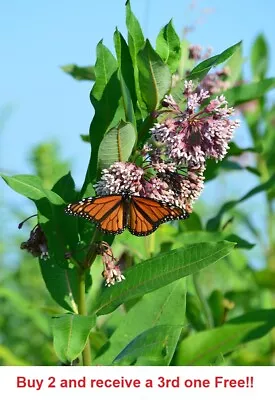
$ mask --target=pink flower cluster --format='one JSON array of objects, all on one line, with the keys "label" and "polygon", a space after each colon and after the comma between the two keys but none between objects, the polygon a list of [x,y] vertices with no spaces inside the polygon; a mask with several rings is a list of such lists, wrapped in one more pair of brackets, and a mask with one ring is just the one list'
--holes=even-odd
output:
[{"label": "pink flower cluster", "polygon": [[221,95],[209,101],[210,93],[204,89],[197,90],[191,81],[186,81],[184,95],[186,99],[186,108],[182,111],[171,95],[165,97],[163,103],[164,108],[159,114],[167,114],[167,118],[160,123],[156,122],[151,130],[151,137],[142,150],[143,157],[148,160],[150,166],[155,172],[152,177],[147,173],[146,167],[142,168],[130,162],[116,162],[107,169],[103,170],[101,179],[95,186],[98,195],[103,195],[119,193],[127,193],[131,195],[148,197],[180,207],[191,213],[193,204],[198,198],[203,190],[204,174],[207,159],[222,160],[228,149],[228,144],[232,137],[235,130],[239,125],[239,121],[231,119],[234,109],[229,107],[225,97]]}]

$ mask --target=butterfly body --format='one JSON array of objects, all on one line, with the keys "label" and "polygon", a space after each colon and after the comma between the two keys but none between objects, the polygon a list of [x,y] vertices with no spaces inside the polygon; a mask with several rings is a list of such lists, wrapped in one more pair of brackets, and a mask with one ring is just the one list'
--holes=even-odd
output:
[{"label": "butterfly body", "polygon": [[105,233],[116,234],[120,234],[127,228],[133,235],[140,236],[147,236],[156,230],[159,225],[170,220],[183,219],[187,218],[189,215],[185,210],[170,204],[145,197],[126,194],[116,194],[97,197],[88,197],[76,203],[70,204],[66,207],[65,212],[71,215],[82,217],[96,224],[98,229]]}]

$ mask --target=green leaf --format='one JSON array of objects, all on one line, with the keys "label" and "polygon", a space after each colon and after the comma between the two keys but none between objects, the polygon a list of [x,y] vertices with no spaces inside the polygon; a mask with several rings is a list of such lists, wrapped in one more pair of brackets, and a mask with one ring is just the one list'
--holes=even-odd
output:
[{"label": "green leaf", "polygon": [[208,231],[212,231],[219,230],[221,222],[221,220],[224,214],[229,211],[236,206],[236,205],[241,203],[253,196],[263,191],[267,191],[272,188],[275,183],[275,175],[273,175],[269,180],[264,183],[257,186],[251,190],[245,195],[239,199],[230,201],[224,204],[223,205],[220,209],[216,216],[208,221],[206,227]]},{"label": "green leaf", "polygon": [[146,105],[149,112],[156,110],[164,96],[169,90],[171,86],[171,75],[168,67],[162,60],[152,47],[149,41],[147,39],[145,46],[138,54],[139,81],[141,92],[142,97]]},{"label": "green leaf", "polygon": [[75,360],[80,354],[84,348],[86,344],[91,330],[95,324],[95,316],[86,316],[71,314],[67,314],[59,316],[52,318],[52,325],[54,341],[54,348],[59,359],[64,363],[71,362]]},{"label": "green leaf", "polygon": [[121,121],[117,128],[114,128],[107,132],[102,141],[99,147],[98,156],[99,167],[101,170],[108,167],[112,164],[117,161],[128,161],[134,147],[136,140],[136,132],[134,126],[130,123],[126,123]]},{"label": "green leaf", "polygon": [[74,64],[70,64],[62,66],[61,65],[61,69],[65,72],[70,75],[77,80],[85,80],[94,81],[95,79],[95,75],[94,66],[92,66],[80,67]]},{"label": "green leaf", "polygon": [[275,325],[275,309],[269,309],[267,310],[260,310],[246,314],[240,317],[232,319],[221,327],[197,333],[186,338],[179,345],[175,360],[177,365],[200,366],[212,365],[218,357],[226,354],[234,350],[239,346],[252,340],[260,338],[267,334]]},{"label": "green leaf", "polygon": [[208,300],[209,305],[212,313],[214,324],[214,326],[219,326],[223,324],[224,322],[225,312],[224,301],[224,297],[222,291],[215,289],[211,294]]},{"label": "green leaf", "polygon": [[69,311],[77,312],[78,286],[78,274],[76,268],[71,269],[65,268],[56,263],[55,259],[51,256],[46,260],[39,260],[42,275],[48,291],[52,297],[60,306]]},{"label": "green leaf", "polygon": [[156,289],[164,286],[176,280],[194,273],[214,263],[228,254],[234,248],[234,243],[224,242],[218,243],[203,243],[185,246],[179,249],[167,252],[132,267],[125,272],[126,280],[120,284],[110,288],[105,288],[101,295],[95,308],[97,314],[105,314],[110,312],[124,302],[130,299],[141,296]]},{"label": "green leaf", "polygon": [[127,0],[126,5],[126,24],[128,31],[128,44],[130,53],[132,60],[134,70],[135,88],[136,93],[139,107],[143,106],[139,85],[139,73],[137,60],[137,56],[139,52],[143,47],[145,42],[141,27],[137,19],[133,13],[131,9],[130,1]]},{"label": "green leaf", "polygon": [[263,34],[259,34],[261,35],[258,35],[254,43],[253,44],[251,52],[251,67],[253,75],[254,80],[261,80],[265,77],[268,67],[268,61],[269,57],[268,50],[268,46],[265,38]]},{"label": "green leaf", "polygon": [[130,50],[133,59],[133,55],[138,53],[141,48],[143,47],[144,43],[144,38],[141,27],[137,19],[133,13],[131,9],[130,1],[128,0],[127,0],[126,5],[126,23],[128,31],[128,35],[130,35],[132,39],[132,45],[129,44]]},{"label": "green leaf", "polygon": [[[95,360],[95,364],[110,365],[115,357],[137,336],[141,334],[145,331],[160,325],[173,325],[174,327],[183,326],[185,322],[185,303],[186,283],[183,278],[164,287],[147,294],[134,305],[130,309],[123,317],[119,325],[110,338],[110,342],[106,351]],[[172,351],[168,357],[172,357],[173,353]],[[179,310],[176,312],[171,312],[171,310]],[[161,362],[164,362],[163,357]]]},{"label": "green leaf", "polygon": [[118,61],[119,69],[119,77],[121,88],[122,97],[126,120],[127,122],[131,122],[136,127],[135,110],[137,106],[137,98],[135,88],[135,81],[133,64],[130,53],[129,48],[124,38],[118,30],[116,30],[114,36],[114,42]]},{"label": "green leaf", "polygon": [[188,76],[188,80],[200,80],[204,78],[210,70],[211,68],[216,66],[224,62],[232,56],[240,47],[242,42],[238,42],[238,43],[232,46],[221,53],[206,60],[205,60],[199,64],[192,70]]},{"label": "green leaf", "polygon": [[92,151],[89,165],[82,190],[82,194],[84,193],[88,184],[93,183],[98,175],[97,167],[98,163],[98,150],[101,142],[107,130],[116,125],[124,116],[124,111],[122,105],[120,105],[121,93],[120,83],[117,75],[118,71],[117,61],[109,50],[101,42],[97,46],[97,58],[95,66],[95,70],[96,80],[91,93],[91,101],[95,109],[95,114],[91,123],[90,130],[90,140]]},{"label": "green leaf", "polygon": [[275,78],[267,78],[259,82],[247,84],[242,84],[244,85],[234,87],[229,89],[224,92],[224,95],[230,106],[234,106],[256,99],[260,98],[266,94],[269,90],[275,87]]},{"label": "green leaf", "polygon": [[187,291],[186,298],[186,317],[193,327],[195,329],[198,331],[204,330],[206,329],[206,325],[202,317],[204,315],[203,314],[200,301],[199,302],[198,297],[188,292]]},{"label": "green leaf", "polygon": [[114,365],[152,365],[152,360],[154,360],[154,365],[169,365],[173,355],[182,330],[181,326],[160,325],[147,330],[139,335],[126,346],[118,355],[113,362]]},{"label": "green leaf", "polygon": [[242,43],[236,50],[234,53],[226,63],[225,66],[229,68],[229,75],[227,79],[230,83],[230,86],[234,86],[241,78],[242,67],[244,62],[244,59],[242,53]]},{"label": "green leaf", "polygon": [[47,197],[50,203],[57,205],[61,205],[65,203],[60,196],[53,192],[49,190],[42,187],[42,183],[40,179],[36,176],[28,175],[22,175],[6,176],[1,174],[2,177],[7,184],[14,190],[20,194],[31,199],[32,200],[37,201]]},{"label": "green leaf", "polygon": [[165,64],[167,64],[172,74],[176,72],[178,68],[179,62],[181,58],[181,45],[179,37],[173,27],[172,20],[161,29],[157,38],[156,43],[156,51],[161,57]]},{"label": "green leaf", "polygon": [[63,200],[67,202],[71,202],[75,201],[77,197],[77,193],[75,189],[75,185],[74,181],[70,172],[69,173],[60,178],[55,184],[52,189],[52,191],[59,195]]}]

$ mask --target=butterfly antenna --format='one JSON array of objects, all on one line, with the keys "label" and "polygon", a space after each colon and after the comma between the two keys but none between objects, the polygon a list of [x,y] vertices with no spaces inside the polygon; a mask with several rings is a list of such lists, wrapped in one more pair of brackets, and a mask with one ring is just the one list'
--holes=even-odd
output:
[{"label": "butterfly antenna", "polygon": [[24,223],[29,220],[29,219],[34,217],[38,215],[39,214],[35,214],[33,215],[32,215],[28,217],[24,220],[18,224],[18,229],[21,229]]}]

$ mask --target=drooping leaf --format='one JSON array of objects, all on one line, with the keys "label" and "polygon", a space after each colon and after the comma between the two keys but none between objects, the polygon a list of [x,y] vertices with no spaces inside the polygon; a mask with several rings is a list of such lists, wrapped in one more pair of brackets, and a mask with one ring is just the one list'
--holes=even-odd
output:
[{"label": "drooping leaf", "polygon": [[179,37],[173,27],[172,20],[170,20],[168,24],[163,27],[159,33],[156,42],[156,51],[161,57],[165,64],[167,64],[172,74],[176,72],[178,68],[181,57],[181,45]]},{"label": "drooping leaf", "polygon": [[178,348],[175,360],[176,365],[182,365],[195,366],[204,365],[202,366],[210,365],[221,355],[225,355],[234,350],[244,343],[260,338],[267,334],[271,329],[275,327],[275,309],[269,309],[267,310],[260,310],[243,315],[243,316],[232,319],[222,326],[214,329],[197,333],[188,337],[181,342]]},{"label": "drooping leaf", "polygon": [[157,109],[160,103],[164,96],[169,90],[171,86],[171,75],[168,66],[164,63],[159,55],[155,51],[152,47],[148,39],[143,49],[138,53],[138,59],[137,57],[139,72],[139,81],[141,93],[143,99],[147,107],[148,112],[151,112]]},{"label": "drooping leaf", "polygon": [[98,157],[99,167],[101,170],[108,167],[112,164],[117,161],[128,161],[131,154],[136,141],[136,132],[134,126],[130,123],[126,123],[122,121],[117,127],[112,129],[106,133],[99,147],[98,153]]},{"label": "drooping leaf", "polygon": [[52,318],[52,325],[54,341],[54,348],[59,359],[64,363],[71,362],[75,360],[80,354],[84,348],[88,339],[91,330],[95,324],[95,316],[85,316],[73,314],[65,314]]},{"label": "drooping leaf", "polygon": [[150,259],[128,269],[125,273],[126,280],[120,284],[102,291],[95,308],[96,314],[105,314],[111,312],[122,303],[128,300],[145,294],[156,289],[164,286],[176,280],[196,272],[214,263],[229,254],[235,244],[228,242],[219,242],[217,243],[202,243],[185,246],[179,249],[173,250]]}]

